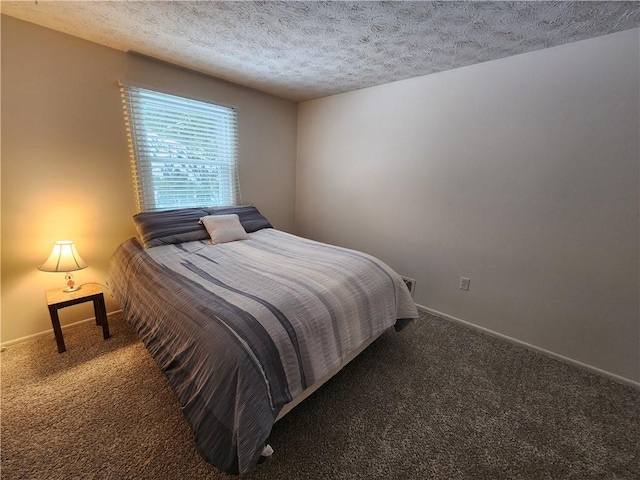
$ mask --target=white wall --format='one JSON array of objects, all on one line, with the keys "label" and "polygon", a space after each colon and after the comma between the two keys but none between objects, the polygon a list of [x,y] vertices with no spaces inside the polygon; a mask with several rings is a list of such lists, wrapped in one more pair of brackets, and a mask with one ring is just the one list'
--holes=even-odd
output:
[{"label": "white wall", "polygon": [[[2,343],[52,329],[43,291],[64,286],[64,274],[42,273],[35,268],[47,258],[56,239],[72,238],[89,268],[75,273],[77,283],[95,281],[104,283],[110,257],[118,245],[135,234],[131,217],[135,212],[131,172],[118,80],[130,80],[171,92],[236,107],[238,113],[239,168],[243,202],[255,204],[277,228],[292,231],[294,222],[296,125],[297,108],[294,103],[250,89],[131,55],[2,15],[2,173],[1,184],[2,206],[2,322],[1,327]],[[89,303],[60,310],[62,325],[91,317],[93,313]],[[120,307],[107,296],[108,311]]]},{"label": "white wall", "polygon": [[[450,71],[302,103],[298,111],[298,137],[296,231],[303,236],[358,249],[377,255],[401,273],[417,279],[417,303],[634,381],[640,380],[639,284],[640,33],[637,29]],[[458,289],[459,276],[472,278],[468,293]]]}]

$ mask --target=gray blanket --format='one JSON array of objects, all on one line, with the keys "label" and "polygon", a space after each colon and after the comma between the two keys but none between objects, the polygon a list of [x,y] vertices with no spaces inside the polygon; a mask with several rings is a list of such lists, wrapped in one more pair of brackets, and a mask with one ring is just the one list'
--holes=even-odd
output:
[{"label": "gray blanket", "polygon": [[350,352],[402,319],[418,318],[416,307],[401,277],[385,264],[369,255],[308,240],[272,229],[265,229],[250,234],[251,239],[216,245],[199,241],[142,249],[135,238],[123,243],[113,256],[109,274],[110,288],[153,357],[169,380],[192,427],[199,450],[210,463],[226,473],[245,473],[255,468],[279,411],[306,388],[339,366]]}]

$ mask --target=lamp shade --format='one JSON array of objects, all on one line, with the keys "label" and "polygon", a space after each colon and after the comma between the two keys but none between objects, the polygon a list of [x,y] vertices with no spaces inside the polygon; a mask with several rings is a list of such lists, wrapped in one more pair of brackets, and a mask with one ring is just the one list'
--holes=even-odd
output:
[{"label": "lamp shade", "polygon": [[38,267],[39,270],[47,272],[70,272],[86,268],[87,265],[78,253],[73,241],[65,240],[55,241],[52,252],[44,263]]}]

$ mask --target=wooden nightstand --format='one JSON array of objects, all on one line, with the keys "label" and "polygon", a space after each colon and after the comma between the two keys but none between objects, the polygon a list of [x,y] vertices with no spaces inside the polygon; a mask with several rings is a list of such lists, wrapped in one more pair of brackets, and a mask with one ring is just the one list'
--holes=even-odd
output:
[{"label": "wooden nightstand", "polygon": [[69,293],[64,292],[62,288],[51,290],[45,292],[59,353],[66,351],[58,314],[59,309],[93,300],[96,321],[96,325],[101,326],[103,331],[103,338],[107,340],[110,336],[105,304],[102,290],[99,285],[93,284],[86,284],[76,291]]}]

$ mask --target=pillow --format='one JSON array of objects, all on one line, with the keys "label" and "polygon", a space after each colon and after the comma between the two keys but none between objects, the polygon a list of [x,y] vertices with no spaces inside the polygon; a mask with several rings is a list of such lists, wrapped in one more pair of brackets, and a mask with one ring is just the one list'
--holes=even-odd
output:
[{"label": "pillow", "polygon": [[242,240],[250,238],[240,222],[239,218],[237,214],[224,214],[220,215],[209,215],[201,218],[200,220],[208,232],[213,244],[217,244],[230,242],[238,240]]},{"label": "pillow", "polygon": [[203,225],[199,224],[199,219],[204,216],[209,215],[208,210],[197,208],[186,208],[186,209],[146,212],[137,214],[133,218],[134,223],[140,242],[144,248],[149,248],[154,246],[186,242],[200,240],[205,240],[210,237]]},{"label": "pillow", "polygon": [[189,208],[139,213],[133,217],[138,239],[143,247],[147,248],[162,245],[209,239],[209,234],[203,225],[199,223],[200,218],[211,215],[237,214],[242,225],[247,233],[253,232],[265,228],[272,228],[271,224],[260,213],[254,206],[236,206],[232,207]]},{"label": "pillow", "polygon": [[256,207],[252,206],[242,206],[238,207],[214,207],[206,209],[209,215],[232,214],[237,214],[242,225],[247,233],[251,233],[266,228],[272,228],[272,226],[266,218],[260,214]]}]

